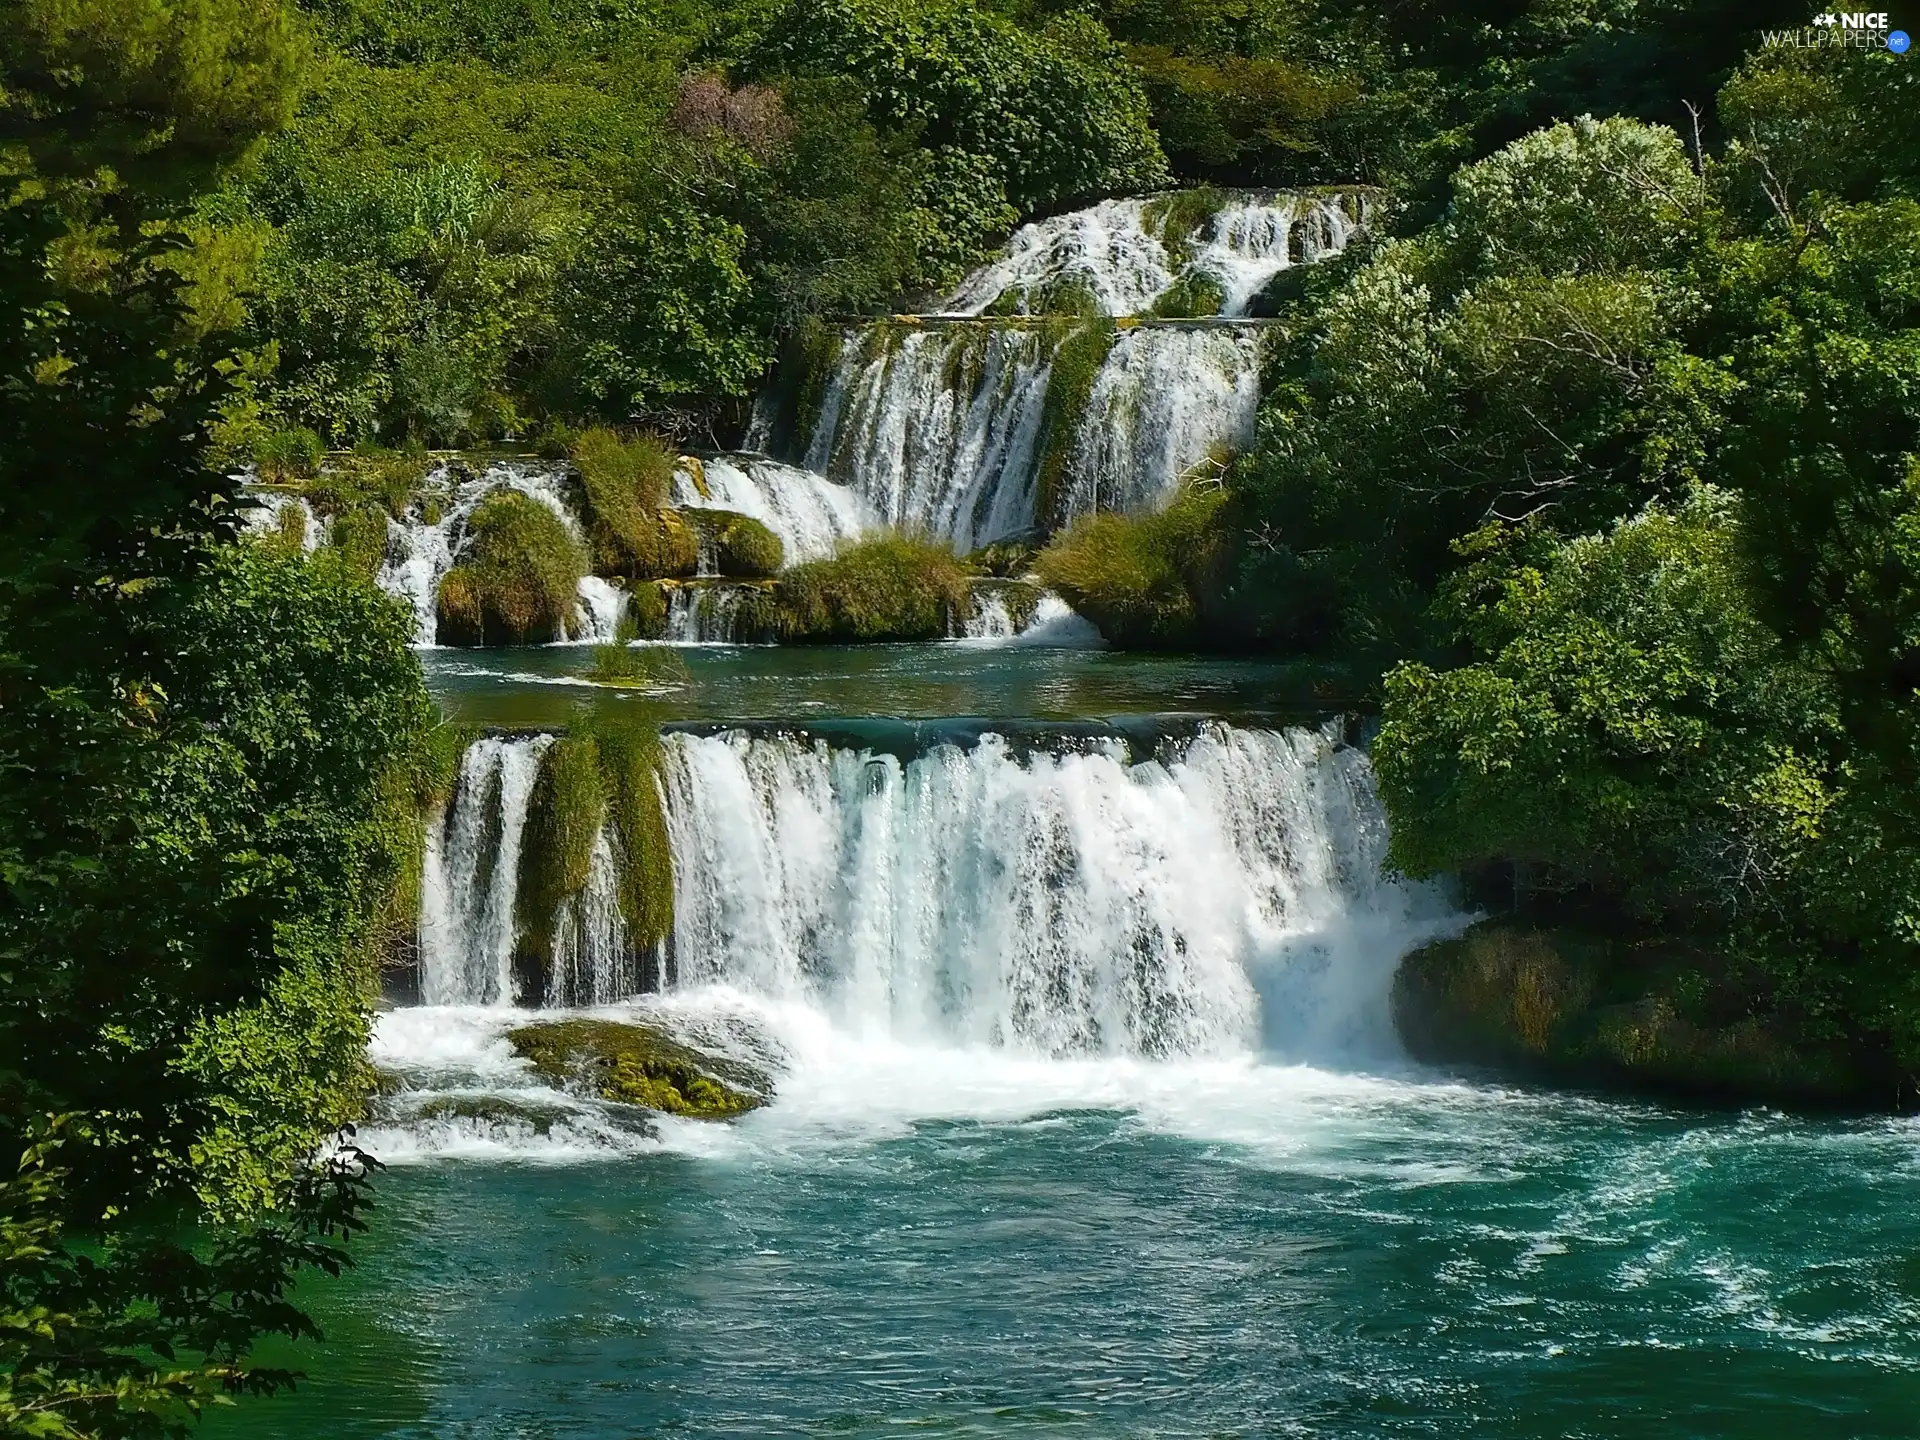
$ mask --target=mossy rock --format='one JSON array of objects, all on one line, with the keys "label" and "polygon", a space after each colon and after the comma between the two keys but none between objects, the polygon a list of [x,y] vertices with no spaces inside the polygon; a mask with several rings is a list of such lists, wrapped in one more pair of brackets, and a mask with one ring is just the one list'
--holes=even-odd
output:
[{"label": "mossy rock", "polygon": [[1490,919],[1457,937],[1424,946],[1404,959],[1392,990],[1395,1025],[1413,1056],[1431,1062],[1490,1066],[1546,1080],[1690,1098],[1773,1104],[1861,1104],[1890,1084],[1868,1057],[1794,1039],[1789,1018],[1773,1010],[1767,997],[1723,957],[1681,939],[1617,936],[1569,927],[1542,928]]},{"label": "mossy rock", "polygon": [[510,1046],[550,1083],[606,1099],[691,1118],[728,1119],[766,1104],[768,1077],[748,1065],[696,1051],[649,1024],[595,1019],[570,1019],[535,1023],[508,1032]]},{"label": "mossy rock", "polygon": [[635,581],[693,574],[699,558],[699,536],[667,502],[677,457],[669,447],[650,435],[622,435],[605,427],[593,427],[574,436],[569,449],[580,484],[594,572]]},{"label": "mossy rock", "polygon": [[957,633],[972,604],[969,575],[951,550],[915,538],[895,535],[874,537],[845,548],[832,559],[795,566],[783,573],[774,591],[780,638],[800,643],[864,643],[924,641]]},{"label": "mossy rock", "polygon": [[[785,558],[783,541],[761,522],[749,516],[728,510],[701,508],[680,512],[698,536],[700,557],[710,564],[712,573],[728,578],[761,579],[776,576],[783,566]],[[699,567],[706,571],[708,563]]]},{"label": "mossy rock", "polygon": [[1079,324],[1055,325],[1052,335],[1049,379],[1042,407],[1042,427],[1037,453],[1034,519],[1043,531],[1052,530],[1060,521],[1068,490],[1070,463],[1098,375],[1110,356],[1118,334],[1107,322],[1095,320]]},{"label": "mossy rock", "polygon": [[1149,313],[1156,318],[1173,319],[1212,317],[1220,315],[1227,299],[1225,288],[1216,277],[1201,272],[1187,271],[1180,275],[1172,286],[1154,301]]},{"label": "mossy rock", "polygon": [[563,521],[548,505],[515,491],[500,491],[484,499],[470,518],[468,539],[458,563],[443,577],[436,601],[440,642],[457,646],[542,643],[566,637],[576,601],[579,581],[586,572],[586,555]]}]

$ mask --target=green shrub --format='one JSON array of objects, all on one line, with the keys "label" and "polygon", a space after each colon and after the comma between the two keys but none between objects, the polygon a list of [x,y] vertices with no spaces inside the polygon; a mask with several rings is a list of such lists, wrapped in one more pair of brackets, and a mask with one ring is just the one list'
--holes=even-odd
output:
[{"label": "green shrub", "polygon": [[757,519],[731,511],[701,508],[682,512],[699,537],[703,558],[710,560],[716,573],[722,576],[747,579],[770,578],[778,574],[784,562],[784,546],[782,540]]},{"label": "green shrub", "polygon": [[698,539],[679,514],[666,506],[675,458],[665,444],[650,436],[624,437],[605,427],[595,427],[577,434],[570,449],[584,494],[593,567],[598,574],[626,576],[629,580],[652,579],[691,574],[698,565]]},{"label": "green shrub", "polygon": [[586,555],[555,511],[537,500],[510,490],[488,496],[471,515],[468,543],[459,563],[443,578],[437,602],[441,642],[456,645],[538,643],[564,637],[575,604],[579,581],[586,569]]},{"label": "green shrub", "polygon": [[888,535],[857,542],[829,560],[808,563],[786,570],[776,588],[779,630],[784,639],[806,642],[871,642],[928,640],[952,634],[971,608],[968,574],[950,550],[924,540],[900,535]]},{"label": "green shrub", "polygon": [[1041,553],[1035,568],[1043,582],[1098,626],[1104,636],[1118,645],[1139,648],[1170,647],[1200,642],[1202,609],[1215,590],[1225,539],[1220,518],[1227,494],[1219,487],[1188,487],[1166,511],[1143,515],[1098,514],[1080,518]]},{"label": "green shrub", "polygon": [[378,570],[385,552],[389,526],[385,514],[379,510],[357,507],[335,513],[329,523],[327,544],[330,550],[338,555],[348,572],[371,579]]},{"label": "green shrub", "polygon": [[624,642],[594,646],[589,677],[600,683],[625,686],[657,685],[684,682],[691,676],[684,660],[671,648],[632,646]]},{"label": "green shrub", "polygon": [[253,457],[260,478],[271,483],[310,478],[318,475],[325,451],[321,438],[315,431],[301,426],[272,432],[260,437],[254,444]]}]

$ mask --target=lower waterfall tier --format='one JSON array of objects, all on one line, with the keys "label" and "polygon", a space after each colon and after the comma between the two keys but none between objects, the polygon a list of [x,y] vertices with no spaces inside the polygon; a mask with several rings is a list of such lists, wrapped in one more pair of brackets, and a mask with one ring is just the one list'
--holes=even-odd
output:
[{"label": "lower waterfall tier", "polygon": [[[1382,879],[1383,826],[1365,756],[1322,733],[1192,725],[1157,739],[1078,726],[1014,739],[991,731],[896,752],[771,727],[663,735],[656,774],[672,874],[671,933],[659,951],[629,942],[617,894],[623,847],[603,833],[593,844],[578,889],[550,916],[531,916],[518,889],[531,810],[553,737],[486,737],[467,751],[455,795],[429,840],[420,939],[421,993],[430,1003],[606,1003],[654,986],[683,991],[714,984],[768,1000],[813,1005],[856,1034],[1007,1047],[1038,1054],[1222,1055],[1261,1045],[1305,1053],[1362,1045],[1385,1018],[1384,994],[1396,957],[1446,912],[1430,895]],[[526,956],[529,932],[553,936],[538,966]]]}]

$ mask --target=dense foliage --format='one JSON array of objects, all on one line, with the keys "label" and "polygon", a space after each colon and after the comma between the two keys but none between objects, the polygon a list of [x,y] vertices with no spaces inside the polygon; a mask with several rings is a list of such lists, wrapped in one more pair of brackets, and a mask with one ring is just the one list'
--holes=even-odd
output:
[{"label": "dense foliage", "polygon": [[195,4],[35,3],[12,7],[0,46],[0,317],[0,947],[0,1153],[19,1176],[0,1184],[0,1429],[43,1435],[176,1435],[226,1390],[270,1390],[288,1378],[247,1360],[255,1335],[311,1330],[286,1295],[299,1270],[339,1266],[338,1238],[360,1225],[366,1168],[352,1156],[314,1168],[316,1148],[357,1109],[377,946],[415,840],[410,772],[431,717],[403,615],[346,568],[234,543],[234,486],[203,454],[243,369],[221,329],[234,318],[201,283],[224,254],[186,207],[287,115],[303,51],[292,19],[261,0],[195,0]]}]

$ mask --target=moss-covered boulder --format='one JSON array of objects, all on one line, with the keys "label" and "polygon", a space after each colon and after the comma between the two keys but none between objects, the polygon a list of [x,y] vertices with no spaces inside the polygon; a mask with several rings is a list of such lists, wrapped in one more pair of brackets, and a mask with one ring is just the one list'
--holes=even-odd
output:
[{"label": "moss-covered boulder", "polygon": [[594,573],[636,581],[694,574],[699,558],[700,535],[667,503],[675,461],[672,451],[649,435],[624,436],[600,426],[581,432],[572,440],[570,452],[581,487]]},{"label": "moss-covered boulder", "polygon": [[597,1019],[568,1019],[535,1023],[512,1030],[506,1036],[513,1049],[550,1083],[601,1098],[693,1118],[728,1119],[764,1105],[770,1088],[767,1076],[752,1067],[695,1050],[651,1024]]},{"label": "moss-covered boulder", "polygon": [[1225,517],[1226,493],[1219,488],[1188,486],[1167,510],[1142,515],[1098,514],[1080,517],[1039,555],[1035,568],[1041,580],[1097,626],[1107,640],[1126,648],[1204,648],[1221,643],[1227,631],[1218,621],[1229,542]]},{"label": "moss-covered boulder", "polygon": [[588,560],[581,545],[554,510],[536,499],[505,489],[485,498],[470,517],[468,538],[458,562],[443,578],[437,597],[438,639],[445,645],[484,645],[543,643],[565,637]]},{"label": "moss-covered boulder", "polygon": [[1457,937],[1427,945],[1403,960],[1392,994],[1395,1024],[1412,1055],[1428,1062],[1487,1066],[1545,1080],[1717,1101],[1825,1105],[1870,1104],[1892,1084],[1871,1055],[1805,1041],[1793,1017],[1778,1008],[1762,983],[1723,956],[1671,939],[1625,938],[1569,927],[1535,928],[1507,920],[1489,920]]},{"label": "moss-covered boulder", "polygon": [[835,558],[792,567],[781,576],[775,592],[780,639],[805,643],[866,643],[938,639],[958,632],[972,608],[968,571],[948,548],[908,536],[886,535],[864,540],[842,550]]},{"label": "moss-covered boulder", "polygon": [[739,513],[720,509],[699,508],[680,512],[699,538],[699,571],[724,577],[754,579],[777,576],[785,561],[783,541],[760,521]]}]

